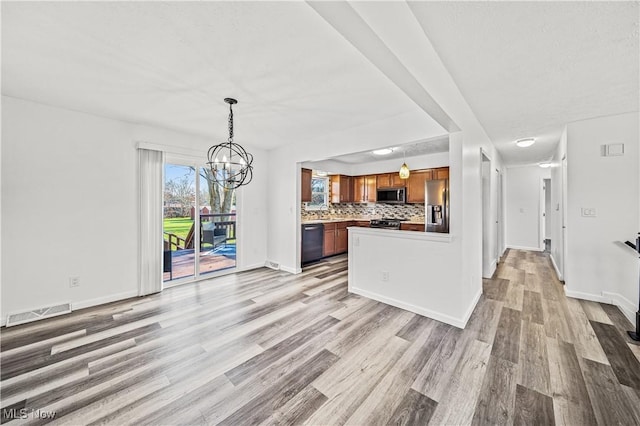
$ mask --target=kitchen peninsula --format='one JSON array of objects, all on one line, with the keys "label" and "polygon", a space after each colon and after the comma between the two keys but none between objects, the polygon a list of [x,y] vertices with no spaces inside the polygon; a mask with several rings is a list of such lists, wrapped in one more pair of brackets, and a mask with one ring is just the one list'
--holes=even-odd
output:
[{"label": "kitchen peninsula", "polygon": [[354,227],[350,227],[348,246],[348,291],[357,294],[462,328],[463,328],[470,313],[461,304],[460,287],[447,285],[452,276],[458,275],[461,265],[455,246],[459,243],[451,234],[424,232],[414,232]]}]

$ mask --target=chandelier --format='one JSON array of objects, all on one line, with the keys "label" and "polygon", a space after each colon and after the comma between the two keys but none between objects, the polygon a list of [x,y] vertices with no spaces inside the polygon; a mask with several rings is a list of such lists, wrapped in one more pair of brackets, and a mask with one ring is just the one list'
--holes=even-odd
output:
[{"label": "chandelier", "polygon": [[208,164],[211,170],[212,178],[216,183],[226,189],[236,189],[251,182],[253,175],[253,155],[249,153],[240,145],[233,141],[233,113],[232,106],[237,103],[237,100],[230,98],[225,98],[224,101],[229,104],[230,111],[228,120],[229,132],[229,136],[227,141],[213,146],[208,150]]}]

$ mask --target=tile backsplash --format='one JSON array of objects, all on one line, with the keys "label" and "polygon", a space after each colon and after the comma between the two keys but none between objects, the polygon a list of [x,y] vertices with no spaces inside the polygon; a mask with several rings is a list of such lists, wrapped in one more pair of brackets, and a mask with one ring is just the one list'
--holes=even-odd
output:
[{"label": "tile backsplash", "polygon": [[328,210],[318,211],[316,210],[306,211],[306,203],[302,203],[301,212],[302,219],[328,219],[338,217],[343,217],[382,218],[380,217],[420,220],[424,220],[424,204],[400,204],[396,205],[390,204],[368,203],[349,203],[329,204]]}]

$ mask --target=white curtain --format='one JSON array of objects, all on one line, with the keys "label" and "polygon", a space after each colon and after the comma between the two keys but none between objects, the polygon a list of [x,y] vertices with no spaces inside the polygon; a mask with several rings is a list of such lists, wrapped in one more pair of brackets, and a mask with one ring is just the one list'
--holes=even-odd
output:
[{"label": "white curtain", "polygon": [[163,255],[163,181],[164,153],[160,151],[144,149],[138,149],[139,155],[139,279],[139,295],[142,296],[162,291],[163,277],[162,269]]}]

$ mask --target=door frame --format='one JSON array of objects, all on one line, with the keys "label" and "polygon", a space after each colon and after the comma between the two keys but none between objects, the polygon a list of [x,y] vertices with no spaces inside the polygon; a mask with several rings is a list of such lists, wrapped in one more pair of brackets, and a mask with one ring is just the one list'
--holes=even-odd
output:
[{"label": "door frame", "polygon": [[[199,270],[200,264],[200,255],[194,255],[194,274],[192,275],[167,281],[163,281],[163,288],[168,288],[179,285],[191,283],[226,275],[238,272],[240,263],[239,234],[238,232],[240,219],[241,188],[237,188],[235,193],[236,201],[236,261],[234,267],[226,268],[222,270],[209,272],[201,274]],[[164,161],[163,170],[166,164],[172,164],[194,168],[195,178],[194,225],[194,236],[200,235],[200,181],[199,168],[204,167],[205,162],[199,158],[178,154],[166,153]],[[200,238],[194,238],[194,253],[200,253]],[[163,174],[163,193],[164,191],[164,172]],[[164,217],[164,210],[162,207]]]}]

